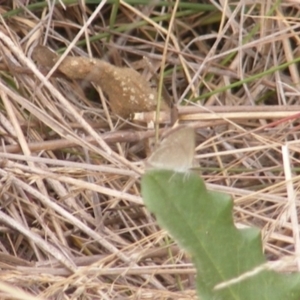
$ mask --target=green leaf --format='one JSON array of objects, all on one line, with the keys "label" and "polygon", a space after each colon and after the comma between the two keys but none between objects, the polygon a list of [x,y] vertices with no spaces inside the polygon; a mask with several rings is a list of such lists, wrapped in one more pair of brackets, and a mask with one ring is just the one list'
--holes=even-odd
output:
[{"label": "green leaf", "polygon": [[232,215],[233,203],[229,196],[207,190],[203,181],[196,173],[177,173],[165,170],[152,170],[146,172],[142,179],[142,193],[144,201],[150,211],[154,213],[160,226],[166,229],[187,252],[192,256],[197,272],[197,289],[201,300],[222,299],[241,299],[245,300],[258,299],[287,300],[300,299],[300,274],[281,274],[268,270],[264,270],[219,290],[213,288],[218,284],[233,279],[253,270],[266,262],[262,249],[262,245],[260,232],[257,228],[237,229],[234,225]]}]

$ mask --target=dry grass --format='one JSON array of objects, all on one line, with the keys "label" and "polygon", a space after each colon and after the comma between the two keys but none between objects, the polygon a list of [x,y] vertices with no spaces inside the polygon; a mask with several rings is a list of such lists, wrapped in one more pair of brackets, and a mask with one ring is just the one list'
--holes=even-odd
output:
[{"label": "dry grass", "polygon": [[[43,44],[62,53],[66,48],[70,55],[100,57],[116,65],[136,68],[143,55],[153,64],[140,70],[150,79],[152,69],[159,74],[161,63],[165,59],[164,85],[179,106],[179,124],[193,124],[197,133],[196,161],[200,164],[209,188],[231,194],[235,202],[235,222],[242,226],[256,225],[262,229],[265,251],[270,261],[299,254],[298,202],[299,176],[299,112],[298,98],[300,93],[299,76],[299,3],[289,0],[277,7],[275,1],[262,1],[263,5],[237,1],[231,6],[220,7],[213,1],[204,5],[194,1],[181,1],[172,29],[168,27],[174,10],[161,1],[153,1],[153,5],[131,5],[129,1],[120,1],[120,6],[89,4],[94,1],[47,1],[50,3],[14,0],[1,7],[0,47],[1,51],[0,104],[0,196],[1,200],[0,273],[0,299],[191,299],[195,297],[194,270],[189,259],[155,223],[154,219],[143,206],[139,186],[145,155],[145,140],[154,134],[143,121],[151,116],[139,115],[140,123],[119,119],[111,114],[102,92],[87,81],[74,81],[63,78],[45,78],[30,59],[32,51],[37,44]],[[283,271],[297,270],[297,264],[284,265]]]}]

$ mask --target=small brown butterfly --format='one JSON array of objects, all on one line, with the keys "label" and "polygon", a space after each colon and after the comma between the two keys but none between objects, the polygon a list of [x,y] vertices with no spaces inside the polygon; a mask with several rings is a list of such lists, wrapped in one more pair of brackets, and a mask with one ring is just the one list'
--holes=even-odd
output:
[{"label": "small brown butterfly", "polygon": [[159,145],[149,158],[146,164],[146,168],[151,169],[159,169],[172,170],[178,172],[186,172],[193,167],[194,154],[195,148],[195,136],[194,129],[190,127],[186,126],[175,131],[168,135]]}]

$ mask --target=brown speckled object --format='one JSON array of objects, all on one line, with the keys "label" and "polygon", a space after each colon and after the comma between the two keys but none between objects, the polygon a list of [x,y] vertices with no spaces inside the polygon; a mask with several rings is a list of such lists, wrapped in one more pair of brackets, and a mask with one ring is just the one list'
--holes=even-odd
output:
[{"label": "brown speckled object", "polygon": [[[68,78],[73,79],[84,79],[98,84],[107,95],[109,99],[111,110],[116,114],[125,118],[129,117],[132,113],[153,111],[156,110],[157,100],[157,92],[151,88],[149,83],[143,76],[133,69],[117,67],[99,59],[92,59],[84,57],[79,57],[67,56],[58,67],[59,72],[54,75],[62,74]],[[46,47],[40,45],[34,49],[32,57],[41,67],[52,68],[59,58],[60,57]],[[161,107],[162,111],[168,109],[167,105],[163,100]]]}]

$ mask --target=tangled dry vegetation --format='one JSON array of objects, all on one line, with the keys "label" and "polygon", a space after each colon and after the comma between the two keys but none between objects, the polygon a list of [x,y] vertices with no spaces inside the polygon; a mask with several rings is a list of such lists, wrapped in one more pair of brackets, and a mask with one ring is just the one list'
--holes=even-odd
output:
[{"label": "tangled dry vegetation", "polygon": [[[242,0],[223,7],[213,1],[179,1],[179,9],[165,1],[120,1],[89,1],[65,0],[46,1],[1,1],[0,47],[1,51],[0,102],[0,195],[1,201],[0,270],[0,299],[191,299],[195,297],[194,270],[189,257],[156,225],[155,220],[143,206],[139,184],[147,151],[147,139],[154,136],[154,130],[147,128],[153,113],[117,117],[121,105],[125,111],[128,103],[118,103],[116,110],[109,102],[119,90],[118,80],[106,84],[63,74],[60,65],[50,71],[53,65],[34,64],[32,58],[38,44],[70,57],[99,58],[116,66],[137,70],[147,79],[144,92],[157,91],[176,103],[178,110],[175,120],[180,124],[191,124],[196,130],[196,159],[209,188],[231,194],[235,202],[234,221],[241,226],[256,226],[261,227],[265,251],[269,261],[299,254],[298,204],[299,173],[299,99],[299,4],[295,1],[265,1],[247,4]],[[161,121],[162,131],[170,126],[169,111]],[[282,264],[283,271],[297,270],[296,264]],[[164,72],[163,85],[159,75],[162,68]]]}]

